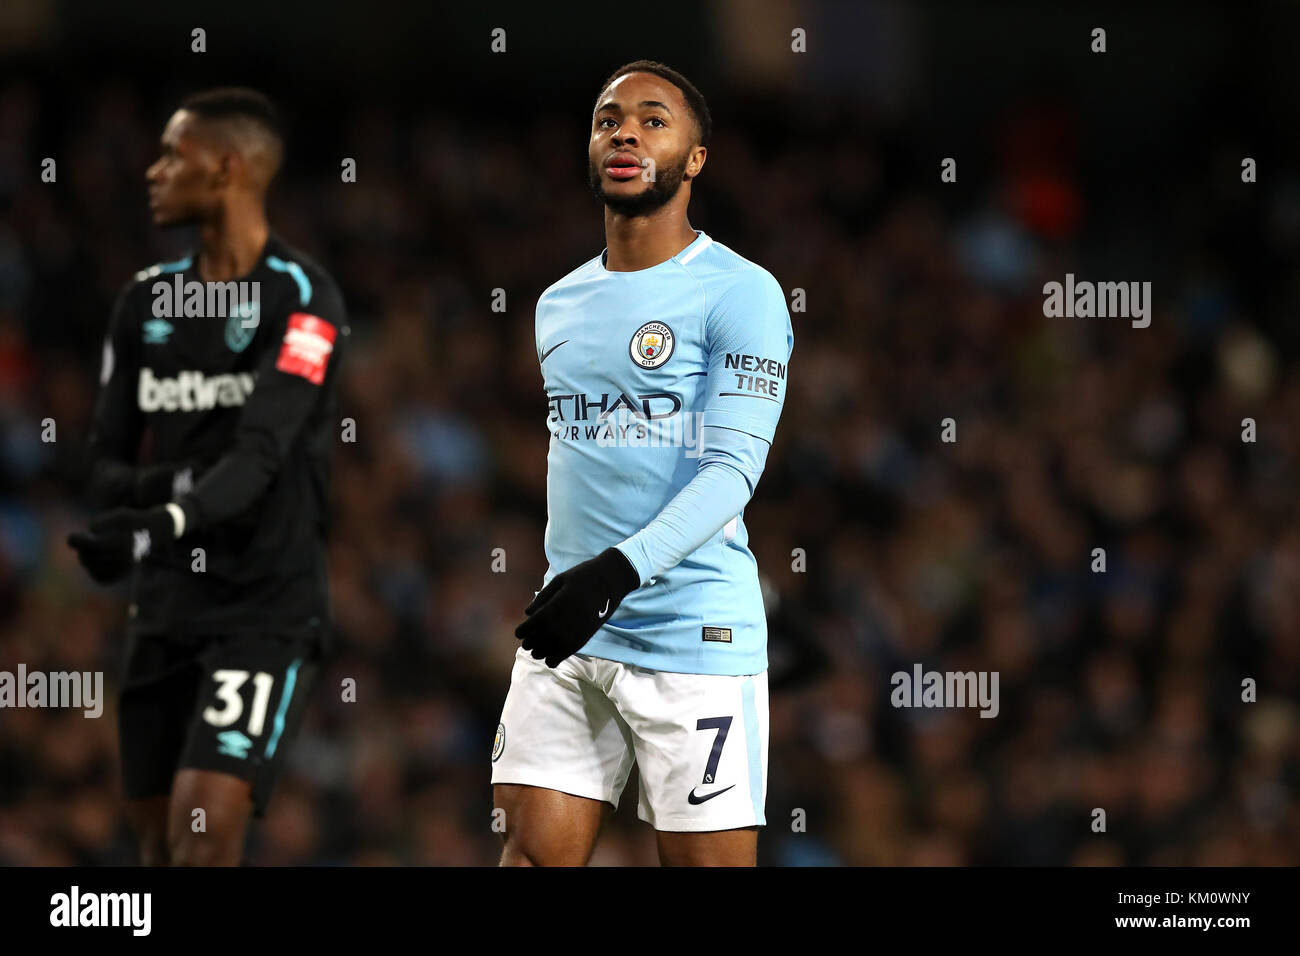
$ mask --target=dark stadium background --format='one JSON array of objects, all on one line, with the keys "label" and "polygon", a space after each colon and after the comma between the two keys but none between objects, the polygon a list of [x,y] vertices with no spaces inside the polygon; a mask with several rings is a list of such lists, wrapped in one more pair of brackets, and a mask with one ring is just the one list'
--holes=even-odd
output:
[{"label": "dark stadium background", "polygon": [[[175,254],[185,238],[149,227],[142,178],[165,120],[182,95],[211,85],[252,84],[276,98],[290,128],[289,160],[272,201],[274,227],[329,268],[343,288],[355,330],[342,403],[359,439],[337,450],[332,578],[342,649],[322,684],[268,816],[249,841],[252,864],[492,864],[497,858],[487,760],[516,644],[511,633],[543,572],[545,410],[532,339],[533,304],[543,288],[603,248],[600,211],[584,183],[588,118],[601,80],[627,59],[660,58],[689,75],[709,98],[717,129],[690,221],[805,294],[778,440],[746,519],[769,596],[774,691],[764,864],[1295,864],[1300,861],[1300,528],[1296,524],[1300,174],[1296,6],[1092,3],[1067,11],[1037,3],[516,3],[106,4],[9,0],[0,8],[0,668],[105,670],[109,703],[99,721],[62,711],[0,710],[0,863],[132,863],[134,844],[119,815],[114,701],[124,615],[122,595],[93,585],[62,540],[87,517],[71,487],[112,295],[134,271]],[[998,670],[1001,714],[889,707],[889,674],[918,662],[936,670]],[[1081,279],[1153,282],[1154,321],[1043,318],[1041,285],[1070,271]],[[654,863],[632,783],[593,863]],[[359,182],[340,183],[341,158],[356,158]],[[1107,574],[1089,572],[1092,548],[1107,548]],[[938,441],[943,417],[957,419],[957,444]],[[1240,702],[1242,678],[1259,681],[1258,703]],[[939,182],[942,158],[958,160],[957,183]],[[40,182],[42,158],[58,160],[58,183]],[[192,28],[207,30],[207,53],[189,53]],[[357,703],[338,701],[343,678],[358,680]],[[1257,419],[1259,442],[1241,443],[1242,418]],[[1107,29],[1108,53],[1088,52],[1096,26]],[[1258,160],[1259,182],[1241,183],[1244,156]],[[792,28],[808,31],[808,53],[790,52]],[[489,52],[492,28],[506,29],[507,53]],[[1091,832],[1092,808],[1107,810],[1107,833]],[[40,441],[42,419],[57,422],[57,443]],[[506,290],[508,312],[490,311],[494,288]],[[505,548],[507,573],[491,573],[494,548]]]}]

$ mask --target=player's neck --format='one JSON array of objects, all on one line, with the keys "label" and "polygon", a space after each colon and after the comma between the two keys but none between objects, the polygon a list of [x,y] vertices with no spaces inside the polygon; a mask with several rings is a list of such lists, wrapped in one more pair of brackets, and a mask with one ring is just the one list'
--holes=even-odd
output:
[{"label": "player's neck", "polygon": [[616,214],[607,207],[605,211],[606,253],[605,270],[615,272],[637,271],[650,268],[674,257],[697,238],[683,211],[665,206],[648,217],[627,217]]},{"label": "player's neck", "polygon": [[260,208],[241,211],[227,208],[220,219],[205,223],[200,227],[198,269],[202,280],[212,282],[231,281],[247,275],[254,269],[264,250],[270,231],[264,212]]}]

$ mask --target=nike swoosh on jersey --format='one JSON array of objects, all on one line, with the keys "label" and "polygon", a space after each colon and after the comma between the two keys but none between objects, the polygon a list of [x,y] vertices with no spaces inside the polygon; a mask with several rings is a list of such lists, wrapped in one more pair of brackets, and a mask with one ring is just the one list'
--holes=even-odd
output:
[{"label": "nike swoosh on jersey", "polygon": [[543,351],[539,360],[539,364],[545,361],[548,356],[554,351],[564,344],[565,344],[570,340],[565,340]]},{"label": "nike swoosh on jersey", "polygon": [[693,788],[691,792],[688,796],[688,802],[692,805],[698,805],[703,803],[732,789],[735,785],[734,784],[727,787],[704,796],[697,796]]},{"label": "nike swoosh on jersey", "polygon": [[608,598],[605,607],[601,612],[598,612],[598,618],[602,618],[608,613],[610,600]]}]

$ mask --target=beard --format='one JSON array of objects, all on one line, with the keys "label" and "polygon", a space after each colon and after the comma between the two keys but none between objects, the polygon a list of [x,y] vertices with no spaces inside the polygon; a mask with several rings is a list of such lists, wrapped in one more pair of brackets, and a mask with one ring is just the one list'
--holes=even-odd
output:
[{"label": "beard", "polygon": [[687,157],[685,152],[675,164],[657,167],[655,180],[650,183],[648,188],[637,194],[629,196],[611,195],[605,192],[601,175],[602,168],[589,161],[589,184],[594,196],[617,214],[631,217],[648,215],[660,208],[676,195],[684,180]]}]

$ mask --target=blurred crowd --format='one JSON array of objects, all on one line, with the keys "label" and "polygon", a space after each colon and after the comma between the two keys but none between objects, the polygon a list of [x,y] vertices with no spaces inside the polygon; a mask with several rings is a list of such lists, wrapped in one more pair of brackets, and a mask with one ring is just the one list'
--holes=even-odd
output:
[{"label": "blurred crowd", "polygon": [[[1191,178],[1180,185],[1186,218],[1142,223],[1147,241],[1184,250],[1157,275],[1099,273],[1108,225],[1070,156],[1033,150],[1041,117],[1011,129],[976,194],[954,207],[928,155],[924,178],[906,170],[912,158],[868,119],[832,135],[737,121],[715,102],[716,137],[693,201],[691,224],[771,271],[789,293],[802,288],[784,416],[746,521],[763,580],[771,631],[771,733],[763,865],[1160,864],[1300,864],[1300,529],[1295,516],[1300,400],[1294,347],[1261,329],[1213,235],[1237,194]],[[544,572],[546,408],[533,342],[533,306],[540,291],[603,248],[601,213],[585,182],[586,116],[542,112],[501,125],[342,103],[328,139],[357,161],[358,182],[340,183],[339,160],[282,100],[294,136],[271,206],[274,229],[323,264],[341,284],[354,328],[340,411],[356,421],[356,441],[337,448],[331,570],[339,652],[322,678],[287,772],[247,847],[249,864],[483,865],[495,863],[489,754],[516,647],[513,631]],[[142,180],[171,103],[122,83],[77,90],[76,108],[53,111],[35,85],[0,85],[0,670],[104,670],[110,699],[100,720],[61,710],[0,710],[0,863],[23,865],[134,863],[134,841],[120,814],[114,699],[122,662],[124,595],[92,584],[63,538],[88,518],[74,486],[110,302],[133,272],[174,255],[185,238],[149,227]],[[1070,272],[1087,278],[1156,280],[1153,321],[1044,318],[1042,284]],[[891,673],[938,670],[999,672],[1000,713],[891,707]],[[656,863],[652,832],[636,818],[635,777],[592,862],[603,865]],[[1293,265],[1299,218],[1270,210],[1277,261]],[[39,178],[44,156],[58,160],[55,183]],[[356,679],[356,702],[342,701],[343,679]],[[1257,422],[1256,441],[1242,442],[1244,418]]]}]

